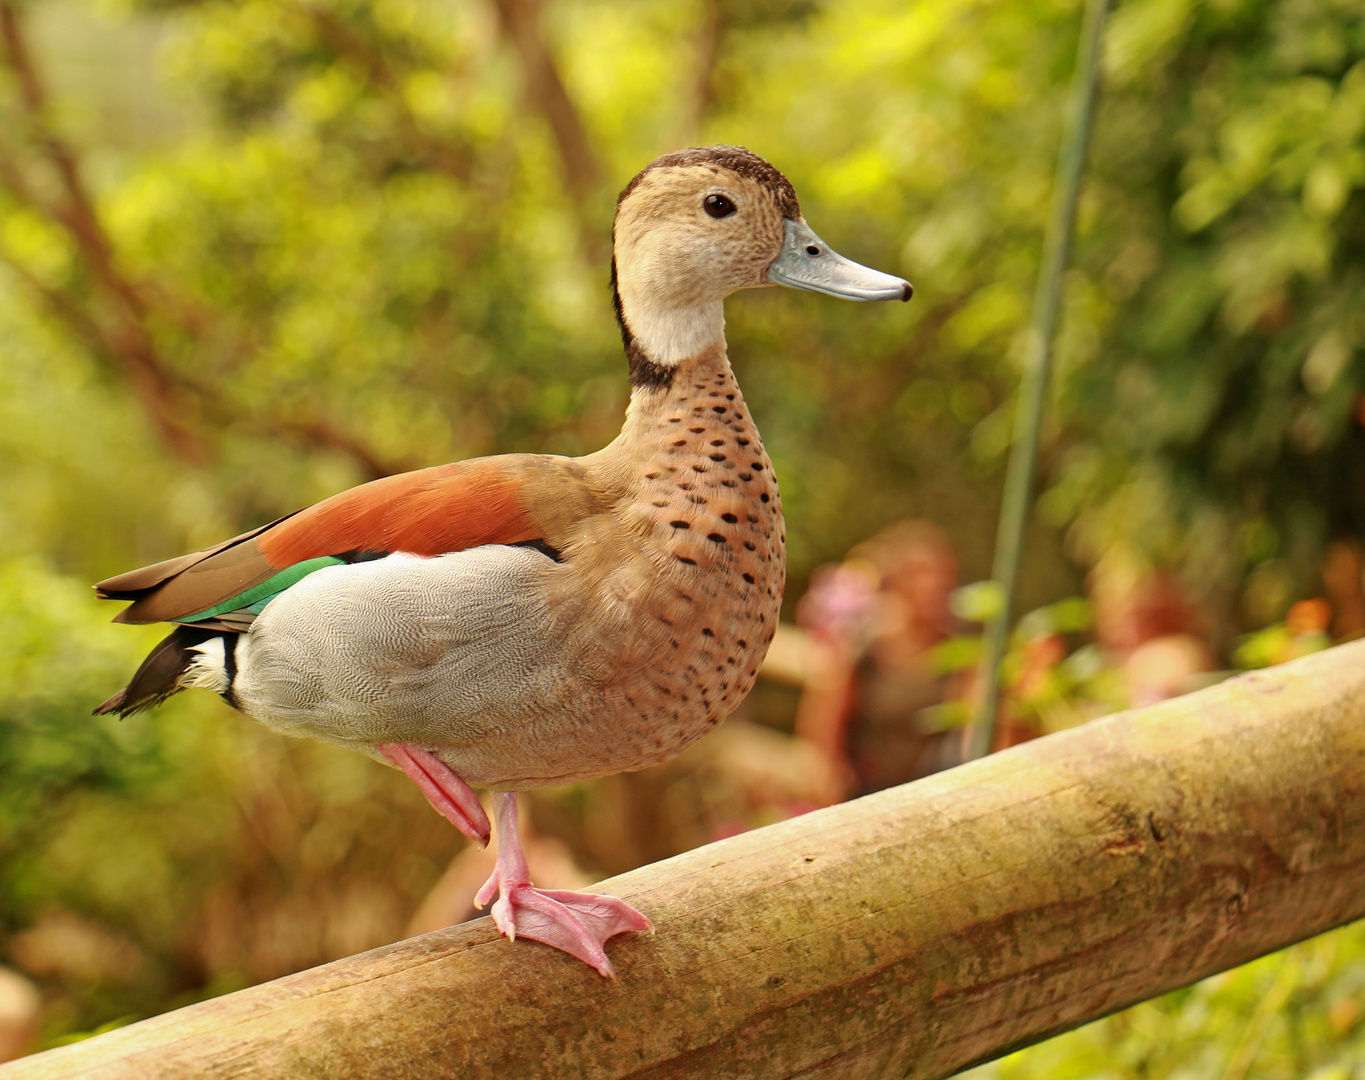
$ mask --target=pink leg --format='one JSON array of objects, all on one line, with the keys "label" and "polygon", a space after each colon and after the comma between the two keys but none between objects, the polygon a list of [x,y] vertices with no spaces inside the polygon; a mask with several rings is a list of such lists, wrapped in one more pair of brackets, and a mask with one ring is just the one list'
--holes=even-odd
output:
[{"label": "pink leg", "polygon": [[490,822],[477,797],[469,785],[435,755],[412,744],[388,743],[377,747],[384,757],[403,771],[421,790],[433,807],[468,837],[485,848],[490,840]]},{"label": "pink leg", "polygon": [[493,795],[498,828],[497,868],[475,897],[476,906],[483,908],[498,890],[502,893],[490,912],[499,930],[513,941],[519,935],[555,947],[583,961],[607,978],[616,977],[604,950],[604,943],[617,933],[653,929],[648,919],[623,901],[611,896],[556,890],[539,890],[532,887],[519,833],[516,793],[497,792]]}]

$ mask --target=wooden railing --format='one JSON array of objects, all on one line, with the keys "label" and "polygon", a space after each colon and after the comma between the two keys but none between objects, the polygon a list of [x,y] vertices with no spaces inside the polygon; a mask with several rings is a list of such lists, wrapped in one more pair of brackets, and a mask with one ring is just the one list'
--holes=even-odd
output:
[{"label": "wooden railing", "polygon": [[73,1078],[499,1078],[802,1078],[941,1077],[1365,915],[1365,642],[1234,679],[1194,695],[1093,722],[924,780],[729,839],[601,883],[600,890],[627,897],[655,921],[656,934],[617,938],[608,947],[620,979],[610,983],[576,961],[537,944],[501,940],[485,919],[375,950],[0,1067],[2,1080]]}]

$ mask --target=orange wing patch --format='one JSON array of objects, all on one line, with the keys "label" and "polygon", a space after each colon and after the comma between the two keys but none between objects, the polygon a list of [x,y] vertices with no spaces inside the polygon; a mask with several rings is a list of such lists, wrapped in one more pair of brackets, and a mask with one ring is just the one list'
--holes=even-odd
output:
[{"label": "orange wing patch", "polygon": [[439,466],[377,480],[348,490],[292,515],[258,537],[260,551],[272,566],[282,568],[307,559],[351,551],[396,551],[433,556],[491,543],[517,543],[538,538],[538,533],[518,499],[525,482],[504,459],[492,458]]},{"label": "orange wing patch", "polygon": [[278,571],[310,559],[356,551],[405,552],[430,557],[491,543],[517,543],[542,537],[519,502],[526,481],[515,455],[434,467],[378,480],[341,493],[311,507],[212,548],[103,581],[97,588],[102,597],[134,600],[114,621],[126,623],[146,623],[175,620],[216,606],[272,578]]}]

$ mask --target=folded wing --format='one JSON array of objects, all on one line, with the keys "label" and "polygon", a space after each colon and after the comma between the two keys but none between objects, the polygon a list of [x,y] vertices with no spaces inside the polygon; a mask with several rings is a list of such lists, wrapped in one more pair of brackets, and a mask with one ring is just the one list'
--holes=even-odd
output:
[{"label": "folded wing", "polygon": [[207,549],[113,577],[95,585],[100,598],[133,600],[113,621],[137,624],[174,621],[239,632],[251,624],[246,615],[232,616],[287,588],[306,574],[329,564],[364,561],[395,552],[434,556],[492,543],[517,545],[540,538],[520,499],[525,478],[509,457],[494,457],[433,467],[370,482]]}]

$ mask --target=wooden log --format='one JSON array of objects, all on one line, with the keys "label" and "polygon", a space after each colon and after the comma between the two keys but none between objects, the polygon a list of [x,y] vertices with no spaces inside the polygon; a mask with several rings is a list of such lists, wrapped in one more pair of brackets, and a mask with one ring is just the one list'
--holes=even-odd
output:
[{"label": "wooden log", "polygon": [[601,883],[653,917],[657,933],[616,939],[609,947],[620,980],[603,980],[582,964],[535,943],[500,940],[485,919],[375,950],[0,1067],[2,1080],[97,1078],[461,1077],[802,1078],[941,1077],[1365,915],[1365,645],[1364,641],[1242,677],[1194,695],[1090,723],[919,782],[726,840]]}]

